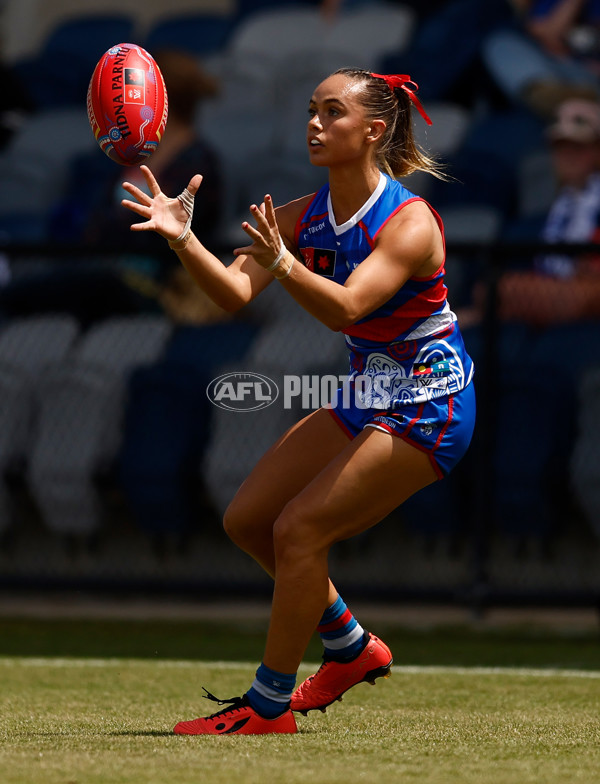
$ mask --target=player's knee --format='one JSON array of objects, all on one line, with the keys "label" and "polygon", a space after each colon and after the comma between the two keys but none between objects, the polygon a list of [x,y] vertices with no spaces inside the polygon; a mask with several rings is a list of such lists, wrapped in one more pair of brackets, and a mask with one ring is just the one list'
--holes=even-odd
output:
[{"label": "player's knee", "polygon": [[241,513],[234,499],[228,506],[223,517],[223,527],[228,537],[236,544],[242,544],[246,542],[250,533],[248,522],[248,516]]},{"label": "player's knee", "polygon": [[300,504],[294,500],[287,504],[275,523],[273,530],[273,539],[275,551],[278,558],[287,557],[294,559],[300,558],[304,554],[312,551],[316,545],[314,533],[311,529],[310,521],[305,514]]}]

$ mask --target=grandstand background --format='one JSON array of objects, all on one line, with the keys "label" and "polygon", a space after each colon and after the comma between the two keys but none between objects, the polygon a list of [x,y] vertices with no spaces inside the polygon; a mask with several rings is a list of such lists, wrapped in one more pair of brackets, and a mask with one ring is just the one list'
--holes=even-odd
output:
[{"label": "grandstand background", "polygon": [[[192,54],[220,83],[218,95],[203,102],[196,119],[198,132],[215,150],[221,167],[224,198],[214,242],[226,262],[242,234],[239,225],[248,204],[269,190],[278,203],[318,188],[322,174],[308,165],[304,139],[307,100],[314,85],[335,68],[349,64],[381,71],[408,52],[423,22],[414,3],[350,2],[333,23],[324,23],[316,3],[243,3],[205,0],[133,3],[18,0],[1,5],[3,60],[26,86],[33,105],[8,114],[7,138],[0,152],[0,286],[14,293],[9,306],[0,297],[0,587],[71,587],[157,591],[194,590],[205,595],[268,593],[269,581],[222,533],[219,516],[263,450],[303,412],[277,406],[238,415],[211,406],[204,392],[210,380],[225,371],[259,372],[280,383],[285,374],[339,374],[347,367],[342,339],[311,319],[275,284],[236,318],[180,319],[156,295],[160,270],[170,263],[165,250],[124,251],[110,235],[95,243],[72,242],[49,231],[78,155],[101,155],[87,123],[84,94],[96,60],[112,44],[133,39],[151,50],[179,47]],[[542,251],[535,237],[522,229],[549,207],[554,187],[541,118],[503,97],[474,49],[472,60],[458,68],[458,80],[434,91],[422,82],[421,93],[434,126],[415,125],[420,144],[446,161],[456,180],[444,184],[416,175],[405,184],[428,199],[442,215],[447,229],[449,301],[456,311],[468,313],[479,283],[488,291],[480,321],[464,324],[465,339],[477,365],[478,427],[471,451],[451,477],[422,492],[371,532],[334,549],[331,571],[347,595],[460,602],[478,608],[494,603],[597,604],[600,589],[600,321],[538,326],[500,319],[495,295],[503,270],[527,263]],[[439,51],[441,68],[451,52]],[[123,280],[130,295],[123,301]]]}]

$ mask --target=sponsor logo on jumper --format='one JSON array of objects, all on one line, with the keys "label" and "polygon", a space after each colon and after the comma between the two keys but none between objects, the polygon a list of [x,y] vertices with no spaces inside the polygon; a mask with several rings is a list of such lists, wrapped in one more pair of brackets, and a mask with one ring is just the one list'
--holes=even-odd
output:
[{"label": "sponsor logo on jumper", "polygon": [[337,250],[314,248],[303,248],[301,251],[305,265],[308,269],[319,275],[327,277],[334,277],[337,255]]},{"label": "sponsor logo on jumper", "polygon": [[416,377],[427,376],[432,378],[446,376],[451,372],[450,362],[447,360],[442,361],[429,364],[424,364],[422,363],[414,365],[413,370],[413,376]]}]

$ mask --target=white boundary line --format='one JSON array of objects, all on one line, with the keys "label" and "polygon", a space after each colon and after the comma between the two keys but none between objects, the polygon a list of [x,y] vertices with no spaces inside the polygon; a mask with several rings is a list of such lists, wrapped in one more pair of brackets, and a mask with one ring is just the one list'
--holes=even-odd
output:
[{"label": "white boundary line", "polygon": [[[137,658],[88,658],[28,657],[0,657],[0,667],[35,667],[66,668],[114,668],[140,665],[151,665],[163,669],[252,669],[254,665],[246,661],[206,661],[149,659]],[[504,675],[515,676],[573,678],[600,680],[600,670],[580,670],[552,668],[502,667],[485,667],[443,666],[393,665],[392,672],[401,675],[441,675],[445,674],[464,675]],[[305,663],[299,669],[314,672],[320,663]]]}]

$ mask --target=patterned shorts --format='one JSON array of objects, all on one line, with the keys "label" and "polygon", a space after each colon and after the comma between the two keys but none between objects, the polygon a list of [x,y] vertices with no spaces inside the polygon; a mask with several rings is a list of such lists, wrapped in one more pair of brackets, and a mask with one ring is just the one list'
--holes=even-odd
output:
[{"label": "patterned shorts", "polygon": [[461,459],[469,447],[475,424],[475,395],[473,383],[469,383],[465,388],[456,393],[440,397],[426,402],[404,405],[392,411],[358,407],[351,398],[342,400],[342,389],[338,390],[337,398],[327,407],[333,417],[352,439],[366,427],[372,427],[397,436],[428,455],[439,478],[443,478]]}]

